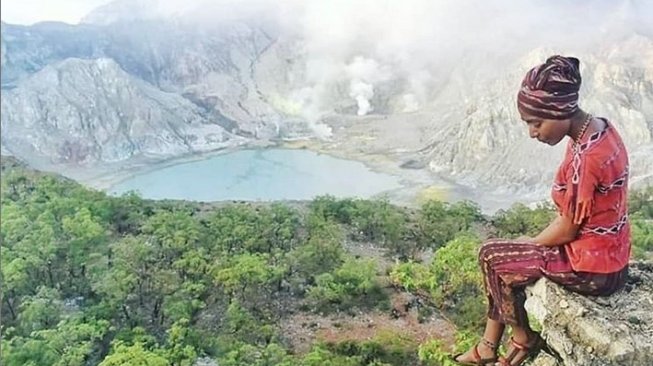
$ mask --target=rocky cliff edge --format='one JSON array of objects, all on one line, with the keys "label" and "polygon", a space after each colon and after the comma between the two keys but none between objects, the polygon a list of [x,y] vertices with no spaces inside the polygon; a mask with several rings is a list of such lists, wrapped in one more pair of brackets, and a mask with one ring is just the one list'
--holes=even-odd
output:
[{"label": "rocky cliff edge", "polygon": [[526,310],[541,324],[543,337],[548,345],[531,364],[539,366],[607,366],[617,365],[648,366],[653,365],[653,263],[631,263],[628,281],[623,289],[609,297],[585,297],[568,291],[546,279],[542,279],[527,289]]}]

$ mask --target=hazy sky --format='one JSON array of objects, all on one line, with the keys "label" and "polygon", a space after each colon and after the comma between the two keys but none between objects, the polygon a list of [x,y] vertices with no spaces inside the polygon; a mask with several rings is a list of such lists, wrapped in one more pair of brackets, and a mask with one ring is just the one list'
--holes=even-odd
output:
[{"label": "hazy sky", "polygon": [[40,21],[51,20],[62,21],[68,23],[76,23],[89,12],[98,6],[109,2],[112,0],[3,0],[0,2],[1,14],[1,19],[8,23],[29,25]]},{"label": "hazy sky", "polygon": [[[204,4],[200,7],[205,10],[201,15],[210,17],[213,12],[209,7],[214,6],[217,13],[224,13],[225,3],[230,13],[249,8],[285,9],[284,15],[292,18],[300,12],[309,15],[308,20],[320,24],[328,23],[328,28],[333,29],[333,25],[341,25],[343,30],[351,27],[350,20],[379,24],[387,33],[387,23],[380,20],[389,19],[393,21],[393,26],[400,25],[400,30],[408,26],[412,31],[416,28],[432,28],[443,25],[461,28],[461,23],[467,28],[482,28],[483,24],[492,23],[498,18],[511,20],[526,25],[552,17],[556,18],[562,15],[569,24],[578,23],[601,23],[603,19],[613,18],[625,4],[637,18],[647,19],[653,16],[653,2],[649,0],[580,0],[576,1],[560,0],[539,1],[535,0],[518,1],[506,0],[468,0],[464,1],[448,0],[314,0],[131,0],[147,3],[147,7],[165,13],[187,8],[193,4]],[[2,0],[0,4],[2,21],[15,24],[32,24],[43,20],[61,21],[74,24],[92,10],[113,0]],[[123,0],[125,4],[130,0]]]},{"label": "hazy sky", "polygon": [[[367,0],[119,0],[116,7],[128,17],[132,15],[139,20],[144,15],[154,18],[172,16],[190,20],[195,24],[215,25],[236,18],[273,20],[289,34],[297,34],[304,42],[306,69],[302,79],[307,84],[292,97],[302,105],[321,110],[320,102],[330,106],[330,100],[323,96],[331,92],[333,81],[347,80],[350,96],[358,102],[360,115],[374,110],[370,102],[381,84],[401,80],[406,92],[403,96],[406,111],[416,109],[441,82],[450,78],[450,69],[458,68],[463,61],[469,80],[481,80],[483,75],[495,76],[498,67],[505,67],[505,62],[513,62],[535,48],[546,50],[521,63],[523,67],[543,61],[546,54],[558,53],[576,55],[637,33],[653,38],[653,0]],[[45,20],[52,20],[76,23],[93,9],[112,0],[1,0],[2,20],[9,23],[28,24]]]}]

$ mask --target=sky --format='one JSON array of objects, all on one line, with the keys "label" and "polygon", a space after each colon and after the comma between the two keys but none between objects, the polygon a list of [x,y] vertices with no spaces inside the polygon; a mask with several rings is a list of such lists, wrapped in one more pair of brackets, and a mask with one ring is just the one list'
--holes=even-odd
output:
[{"label": "sky", "polygon": [[[578,21],[587,21],[587,15],[591,15],[592,9],[602,10],[605,4],[633,3],[638,5],[638,12],[644,6],[647,16],[653,15],[649,0],[575,0],[527,1],[488,0],[482,1],[471,0],[462,2],[446,0],[346,0],[332,0],[328,1],[310,0],[238,0],[235,4],[271,4],[294,3],[307,8],[319,8],[321,15],[328,16],[346,14],[361,14],[376,15],[390,9],[400,18],[410,16],[419,18],[425,14],[425,10],[436,10],[446,14],[449,10],[461,10],[476,20],[481,22],[497,14],[517,14],[523,12],[527,18],[537,18],[543,4],[546,8],[544,15],[550,10],[558,8],[565,12],[570,11]],[[111,2],[111,0],[4,0],[0,2],[2,20],[9,23],[27,25],[46,20],[60,21],[75,24],[85,15],[98,6]],[[184,7],[189,3],[200,2],[205,0],[157,0],[166,7]],[[223,3],[229,1],[215,0],[210,3]],[[483,14],[482,19],[475,16],[479,14]],[[604,16],[611,16],[605,12]]]},{"label": "sky", "polygon": [[0,2],[1,14],[1,19],[7,23],[29,25],[41,21],[45,21],[52,20],[75,24],[84,16],[89,12],[98,6],[108,3],[111,0],[3,0]]}]

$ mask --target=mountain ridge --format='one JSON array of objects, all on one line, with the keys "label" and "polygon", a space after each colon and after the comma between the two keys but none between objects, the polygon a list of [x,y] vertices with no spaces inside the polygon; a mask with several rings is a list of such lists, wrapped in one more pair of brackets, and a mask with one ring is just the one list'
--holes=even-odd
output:
[{"label": "mountain ridge", "polygon": [[[3,154],[9,152],[30,161],[43,160],[57,171],[70,161],[88,168],[110,162],[127,165],[139,152],[125,142],[103,147],[101,137],[90,160],[66,158],[53,147],[42,151],[15,131],[58,114],[64,116],[70,111],[50,109],[35,102],[38,86],[28,80],[50,65],[59,65],[69,59],[97,60],[110,59],[133,80],[142,80],[151,94],[155,88],[163,95],[174,94],[180,106],[196,119],[196,125],[220,130],[218,141],[196,146],[178,137],[173,145],[157,144],[143,150],[149,155],[169,159],[199,151],[209,151],[246,145],[313,138],[333,153],[366,162],[379,153],[389,160],[382,169],[393,169],[406,163],[468,187],[508,194],[531,194],[543,198],[562,153],[562,144],[551,149],[530,141],[516,111],[514,97],[524,71],[554,53],[571,53],[580,58],[584,81],[580,104],[586,111],[612,120],[631,151],[633,182],[644,185],[653,182],[653,61],[653,41],[641,31],[610,37],[604,44],[587,51],[542,45],[522,54],[505,50],[467,50],[439,68],[422,66],[410,70],[374,55],[372,47],[339,50],[339,55],[315,54],[315,47],[297,31],[272,22],[270,13],[259,23],[245,16],[209,25],[192,23],[180,13],[168,18],[120,19],[99,24],[88,19],[81,24],[41,23],[29,27],[2,23],[3,127],[11,125],[2,139]],[[71,72],[78,84],[66,86],[69,96],[78,88],[98,97],[97,103],[110,103],[99,85]],[[52,95],[60,93],[55,77],[41,79]],[[169,121],[158,138],[165,142],[176,123]],[[34,131],[42,142],[57,138],[44,129]],[[125,130],[99,131],[99,135],[124,134]],[[170,115],[163,102],[156,115]],[[82,97],[63,105],[85,105]],[[29,106],[31,117],[26,117],[22,106]],[[191,134],[201,141],[200,128]],[[345,55],[345,64],[334,57]],[[104,150],[113,150],[113,154],[99,154]],[[50,143],[63,145],[65,140]]]}]

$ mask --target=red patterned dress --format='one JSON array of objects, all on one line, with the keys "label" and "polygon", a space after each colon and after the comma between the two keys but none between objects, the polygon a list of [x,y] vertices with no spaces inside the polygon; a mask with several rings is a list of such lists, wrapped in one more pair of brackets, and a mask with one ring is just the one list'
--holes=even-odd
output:
[{"label": "red patterned dress", "polygon": [[603,118],[605,125],[605,129],[585,137],[577,145],[570,141],[564,159],[557,172],[552,191],[552,197],[560,215],[574,218],[573,222],[580,225],[579,234],[575,240],[562,246],[548,247],[530,243],[502,240],[491,240],[483,244],[479,254],[479,261],[484,275],[485,287],[489,303],[488,317],[503,323],[524,326],[528,320],[523,306],[525,298],[523,288],[544,276],[570,290],[586,295],[609,295],[621,288],[625,282],[630,254],[630,228],[627,215],[628,155],[621,138],[612,124]]}]

